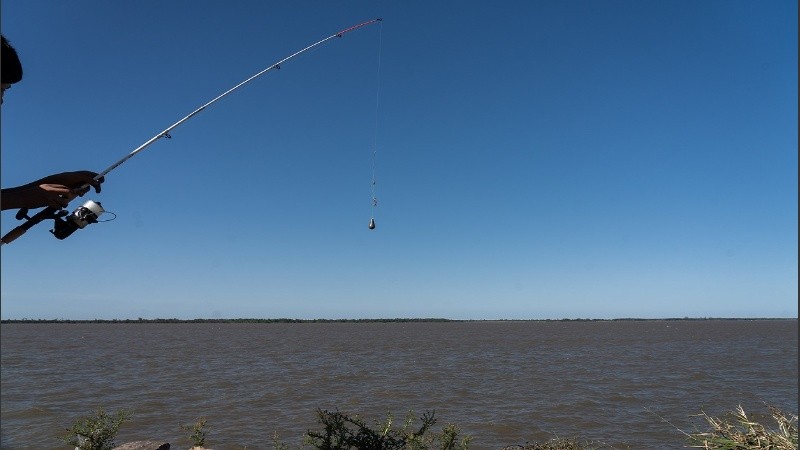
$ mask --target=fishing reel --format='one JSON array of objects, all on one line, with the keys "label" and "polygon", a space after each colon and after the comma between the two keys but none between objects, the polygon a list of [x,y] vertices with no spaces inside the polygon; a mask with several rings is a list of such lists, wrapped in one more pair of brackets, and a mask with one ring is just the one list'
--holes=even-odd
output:
[{"label": "fishing reel", "polygon": [[21,208],[16,215],[16,220],[26,220],[23,223],[4,235],[0,240],[0,245],[5,245],[15,240],[25,233],[31,228],[44,220],[54,219],[54,228],[50,231],[57,239],[62,240],[69,236],[75,231],[84,227],[90,223],[97,223],[99,216],[105,212],[99,202],[88,201],[78,208],[71,215],[61,208],[51,207],[46,207],[31,217],[28,214],[28,208]]},{"label": "fishing reel", "polygon": [[[0,240],[0,245],[4,245],[13,241],[22,235],[35,225],[45,220],[54,219],[54,227],[50,231],[57,239],[62,240],[68,237],[74,232],[87,226],[88,224],[101,222],[98,219],[105,211],[99,202],[88,201],[69,214],[65,210],[54,207],[47,207],[30,217],[27,208],[20,209],[16,215],[17,220],[21,220],[25,219],[25,222],[4,235]],[[109,212],[113,217],[102,222],[104,222],[116,219],[116,214]]]},{"label": "fishing reel", "polygon": [[54,217],[54,228],[50,231],[57,239],[62,240],[68,237],[77,230],[85,228],[89,223],[98,223],[98,219],[105,211],[99,202],[89,200],[75,210],[70,214],[66,216],[66,211],[62,210]]}]

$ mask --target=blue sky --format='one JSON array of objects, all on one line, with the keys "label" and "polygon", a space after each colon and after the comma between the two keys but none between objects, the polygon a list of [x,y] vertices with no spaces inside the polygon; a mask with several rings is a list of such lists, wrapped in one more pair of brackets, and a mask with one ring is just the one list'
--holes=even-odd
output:
[{"label": "blue sky", "polygon": [[[7,188],[64,170],[102,170],[216,95],[289,54],[347,27],[380,16],[384,20],[309,51],[224,98],[109,174],[102,193],[86,195],[117,215],[117,220],[89,227],[60,242],[41,224],[2,250],[2,318],[326,318],[435,317],[481,319],[724,317],[798,317],[797,1],[616,1],[398,2],[148,1],[132,2],[4,0],[1,31],[19,51],[26,72],[23,81],[7,92],[2,109],[2,185]],[[369,231],[373,147],[376,151],[377,229]],[[2,232],[17,226],[13,211],[2,212]]]}]

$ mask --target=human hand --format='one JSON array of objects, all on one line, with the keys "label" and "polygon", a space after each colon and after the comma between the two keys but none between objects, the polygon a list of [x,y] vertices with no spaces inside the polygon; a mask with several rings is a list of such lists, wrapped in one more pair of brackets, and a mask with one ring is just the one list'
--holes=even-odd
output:
[{"label": "human hand", "polygon": [[98,194],[101,190],[101,184],[104,180],[103,176],[99,180],[95,180],[96,173],[89,171],[75,171],[73,172],[65,172],[48,176],[33,183],[37,186],[39,190],[40,202],[46,202],[46,206],[57,207],[66,207],[75,197],[84,195],[92,186]]},{"label": "human hand", "polygon": [[65,172],[48,176],[34,182],[15,188],[3,189],[2,209],[51,207],[60,208],[66,207],[75,197],[84,195],[92,186],[98,194],[101,190],[101,184],[104,180],[103,176],[95,181],[97,174],[90,171],[76,171],[74,172]]},{"label": "human hand", "polygon": [[104,180],[104,176],[95,181],[98,174],[90,171],[76,171],[72,172],[65,172],[48,176],[37,181],[35,183],[41,185],[57,185],[63,188],[67,188],[72,193],[81,196],[88,192],[90,186],[94,188],[98,194],[101,190],[101,184]]}]

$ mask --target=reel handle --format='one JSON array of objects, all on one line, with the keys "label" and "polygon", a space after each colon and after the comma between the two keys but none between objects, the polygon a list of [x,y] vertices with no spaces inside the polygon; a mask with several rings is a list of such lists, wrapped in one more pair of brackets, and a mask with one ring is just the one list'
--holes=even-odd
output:
[{"label": "reel handle", "polygon": [[27,208],[21,208],[16,214],[15,218],[18,220],[29,219],[28,215],[29,209]]}]

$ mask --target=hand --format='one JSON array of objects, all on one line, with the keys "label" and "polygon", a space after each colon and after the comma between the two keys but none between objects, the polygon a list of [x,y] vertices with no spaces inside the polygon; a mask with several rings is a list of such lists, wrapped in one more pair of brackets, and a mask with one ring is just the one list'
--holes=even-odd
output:
[{"label": "hand", "polygon": [[101,193],[101,184],[104,180],[104,176],[95,181],[97,174],[90,171],[76,171],[74,172],[65,172],[48,176],[37,181],[31,184],[37,184],[44,188],[45,185],[52,186],[58,186],[62,190],[65,188],[72,192],[69,194],[76,194],[71,197],[82,196],[88,191],[90,186],[94,188],[97,193]]},{"label": "hand", "polygon": [[4,189],[2,193],[2,209],[51,207],[60,208],[66,207],[75,197],[84,195],[88,191],[90,186],[94,187],[96,192],[100,193],[103,177],[95,181],[96,173],[89,171],[76,171],[55,174],[16,188]]},{"label": "hand", "polygon": [[76,171],[74,172],[65,172],[49,176],[41,179],[33,183],[38,189],[38,203],[46,202],[46,206],[61,208],[67,206],[76,196],[83,196],[88,190],[91,185],[98,194],[101,190],[101,184],[104,180],[104,178],[95,181],[96,173],[88,171]]}]

